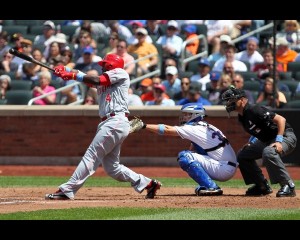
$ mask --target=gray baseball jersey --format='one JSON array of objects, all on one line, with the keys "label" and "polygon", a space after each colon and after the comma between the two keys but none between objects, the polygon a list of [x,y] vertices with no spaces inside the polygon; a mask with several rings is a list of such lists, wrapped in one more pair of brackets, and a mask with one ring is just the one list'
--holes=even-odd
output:
[{"label": "gray baseball jersey", "polygon": [[111,84],[110,86],[98,86],[97,89],[99,105],[99,114],[101,118],[106,117],[106,119],[99,123],[97,131],[95,136],[76,169],[70,179],[65,183],[59,186],[60,190],[71,199],[74,199],[76,193],[83,185],[87,178],[93,174],[101,163],[106,173],[117,181],[126,182],[130,182],[132,187],[140,194],[151,181],[151,179],[144,176],[133,171],[120,163],[120,157],[121,145],[128,135],[130,127],[127,115],[129,114],[128,105],[128,91],[130,84],[130,80],[129,76],[125,70],[118,68],[105,72],[109,77]]}]

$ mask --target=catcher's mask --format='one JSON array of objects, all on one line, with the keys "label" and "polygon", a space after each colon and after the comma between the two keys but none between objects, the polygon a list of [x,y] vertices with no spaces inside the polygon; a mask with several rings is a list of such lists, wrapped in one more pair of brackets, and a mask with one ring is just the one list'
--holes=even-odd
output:
[{"label": "catcher's mask", "polygon": [[235,87],[231,86],[229,89],[222,94],[222,100],[225,105],[226,111],[229,113],[235,110],[236,108],[236,101],[242,98],[242,97],[246,97],[245,91],[241,89],[236,89]]},{"label": "catcher's mask", "polygon": [[181,109],[182,114],[181,115],[179,119],[180,125],[192,123],[197,122],[203,120],[206,115],[205,112],[205,108],[203,108],[202,104],[196,103],[188,103],[184,105],[183,105]]},{"label": "catcher's mask", "polygon": [[102,59],[104,60],[99,61],[99,65],[105,69],[106,70],[111,70],[117,68],[124,68],[124,61],[121,57],[116,54],[108,54]]}]

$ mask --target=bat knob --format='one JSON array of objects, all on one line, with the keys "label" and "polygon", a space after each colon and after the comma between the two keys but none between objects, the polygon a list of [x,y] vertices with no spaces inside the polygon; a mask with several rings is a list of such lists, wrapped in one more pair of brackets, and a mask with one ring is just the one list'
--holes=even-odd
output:
[{"label": "bat knob", "polygon": [[15,51],[15,49],[11,48],[9,49],[9,53],[14,55]]}]

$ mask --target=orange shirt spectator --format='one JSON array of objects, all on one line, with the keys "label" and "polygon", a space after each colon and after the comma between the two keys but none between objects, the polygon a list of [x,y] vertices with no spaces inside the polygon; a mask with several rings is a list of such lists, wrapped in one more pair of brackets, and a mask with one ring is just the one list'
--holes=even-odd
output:
[{"label": "orange shirt spectator", "polygon": [[186,49],[187,53],[191,54],[192,55],[196,55],[197,53],[200,42],[198,38],[197,37],[196,31],[197,29],[195,25],[187,25],[184,29],[184,30],[186,37],[186,41],[191,39],[194,38],[196,39],[191,42],[190,42],[186,45]]},{"label": "orange shirt spectator", "polygon": [[[147,101],[152,101],[156,98],[154,98],[153,87],[152,88],[153,84],[152,79],[148,78],[146,78],[140,83],[140,87],[144,89],[144,90],[140,97],[143,102],[145,103]],[[163,97],[169,99],[170,97],[165,93],[163,93]]]},{"label": "orange shirt spectator", "polygon": [[277,43],[276,41],[277,48],[276,59],[278,63],[282,63],[283,64],[284,72],[288,71],[287,70],[287,64],[294,61],[298,54],[296,51],[290,49],[288,41],[284,38],[278,38]]}]

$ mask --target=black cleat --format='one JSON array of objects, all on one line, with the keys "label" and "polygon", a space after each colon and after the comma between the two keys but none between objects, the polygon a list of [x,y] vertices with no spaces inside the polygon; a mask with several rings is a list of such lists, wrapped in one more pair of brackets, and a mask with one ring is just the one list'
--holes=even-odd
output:
[{"label": "black cleat", "polygon": [[64,194],[61,190],[58,190],[54,193],[50,194],[46,194],[45,196],[45,200],[72,200]]},{"label": "black cleat", "polygon": [[207,188],[203,186],[198,186],[195,190],[195,194],[198,196],[218,196],[223,194],[223,190],[219,187],[213,188]]},{"label": "black cleat", "polygon": [[295,187],[290,187],[290,185],[288,184],[284,185],[283,185],[278,192],[277,191],[276,197],[292,197],[296,196]]},{"label": "black cleat", "polygon": [[256,185],[256,184],[251,187],[247,190],[245,195],[248,196],[256,196],[267,195],[273,193],[273,191],[269,184],[268,185],[268,180],[267,182],[266,178],[261,186]]},{"label": "black cleat", "polygon": [[149,199],[153,199],[156,194],[157,190],[161,188],[160,187],[163,185],[160,182],[154,179],[148,184],[148,186],[144,189],[147,189],[147,195],[145,197],[146,199],[151,198]]}]

